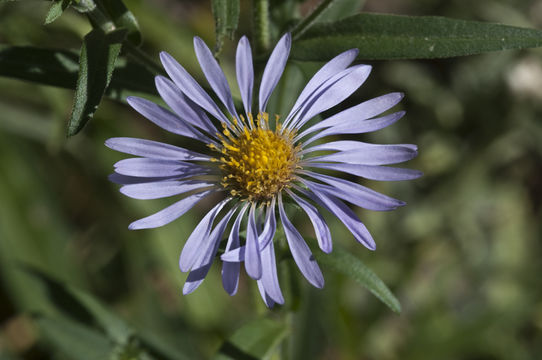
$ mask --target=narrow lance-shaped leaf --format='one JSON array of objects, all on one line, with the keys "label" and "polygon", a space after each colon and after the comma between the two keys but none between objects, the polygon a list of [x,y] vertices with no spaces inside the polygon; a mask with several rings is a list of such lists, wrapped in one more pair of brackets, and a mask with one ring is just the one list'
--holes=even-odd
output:
[{"label": "narrow lance-shaped leaf", "polygon": [[216,360],[241,359],[268,359],[273,353],[282,340],[287,336],[289,331],[286,324],[277,322],[266,318],[262,318],[251,322],[238,329],[230,338],[223,343],[218,352],[213,359]]},{"label": "narrow lance-shaped leaf", "polygon": [[238,25],[240,9],[240,0],[212,0],[212,11],[215,21],[216,42],[214,51],[216,55],[221,51],[223,43],[223,38],[226,36],[232,39]]},{"label": "narrow lance-shaped leaf", "polygon": [[49,24],[58,19],[71,3],[71,0],[53,0],[46,17],[44,24]]},{"label": "narrow lance-shaped leaf", "polygon": [[389,59],[442,58],[469,55],[501,50],[529,48],[542,46],[542,31],[499,24],[460,20],[441,17],[418,17],[363,13],[339,21],[316,24],[303,34],[294,44],[291,57],[298,60],[322,61],[330,59],[336,54],[351,48],[356,48],[360,50],[358,58],[368,60]]},{"label": "narrow lance-shaped leaf", "polygon": [[76,87],[74,103],[68,127],[67,135],[72,136],[76,134],[81,130],[88,120],[92,118],[110,82],[117,58],[121,49],[121,45],[126,33],[124,29],[117,30],[106,34],[99,29],[95,29],[85,36],[82,47],[79,64],[79,73]]},{"label": "narrow lance-shaped leaf", "polygon": [[[75,51],[55,49],[45,49],[33,47],[0,45],[0,76],[26,80],[41,84],[71,89],[75,89],[79,67],[78,62],[78,55]],[[156,96],[153,74],[136,62],[128,61],[124,57],[120,57],[116,60],[114,73],[105,95],[116,100],[124,100],[127,96],[145,94],[145,97]]]},{"label": "narrow lance-shaped leaf", "polygon": [[314,252],[314,256],[319,263],[347,276],[353,279],[365,287],[369,290],[392,310],[397,313],[401,313],[401,307],[399,302],[382,280],[369,268],[360,260],[346,251],[335,245],[333,252],[329,254],[325,254],[320,252]]}]

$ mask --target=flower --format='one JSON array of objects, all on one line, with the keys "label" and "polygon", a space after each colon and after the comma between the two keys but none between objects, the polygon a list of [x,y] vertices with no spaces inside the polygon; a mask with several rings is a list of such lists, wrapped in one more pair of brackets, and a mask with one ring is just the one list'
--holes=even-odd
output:
[{"label": "flower", "polygon": [[[415,170],[382,166],[410,160],[418,154],[415,145],[381,145],[349,140],[316,141],[333,135],[365,133],[381,129],[396,122],[404,115],[403,111],[380,116],[399,102],[404,94],[392,93],[366,101],[313,124],[309,120],[340,103],[360,87],[368,77],[371,67],[367,65],[351,65],[358,53],[357,49],[348,50],[329,61],[313,76],[299,96],[289,114],[282,121],[278,115],[270,118],[266,109],[267,103],[285,68],[291,45],[291,35],[286,33],[280,40],[272,52],[264,70],[259,91],[258,112],[253,112],[252,101],[254,78],[251,47],[246,37],[239,39],[236,56],[236,74],[244,110],[243,114],[238,113],[226,78],[210,50],[199,37],[194,38],[195,52],[207,81],[224,107],[225,113],[180,64],[164,51],[159,56],[170,79],[160,76],[156,77],[156,89],[171,111],[143,98],[130,97],[126,100],[138,112],[165,130],[207,144],[206,154],[163,143],[135,138],[110,138],[105,144],[112,149],[137,156],[117,162],[110,180],[123,185],[120,191],[127,196],[138,199],[155,199],[185,194],[185,197],[160,211],[130,224],[129,229],[153,228],[162,226],[180,217],[197,203],[212,194],[221,193],[222,197],[202,219],[188,238],[181,253],[179,263],[181,271],[190,273],[183,288],[183,294],[191,293],[201,284],[209,270],[223,236],[227,236],[225,251],[221,256],[223,286],[231,296],[237,292],[241,262],[250,277],[256,280],[263,299],[268,306],[285,303],[278,281],[273,240],[277,227],[277,212],[293,259],[304,276],[314,287],[323,288],[323,276],[305,240],[288,218],[284,205],[286,197],[305,212],[312,224],[320,249],[328,254],[332,249],[330,231],[319,209],[326,209],[344,223],[355,239],[371,250],[375,250],[375,243],[368,230],[345,202],[367,209],[379,211],[391,210],[406,204],[351,181],[320,173],[320,170],[331,170],[375,180],[404,180],[417,178],[422,174]],[[246,217],[246,240],[241,244],[240,229]],[[233,218],[233,224],[227,234],[226,229]]]}]

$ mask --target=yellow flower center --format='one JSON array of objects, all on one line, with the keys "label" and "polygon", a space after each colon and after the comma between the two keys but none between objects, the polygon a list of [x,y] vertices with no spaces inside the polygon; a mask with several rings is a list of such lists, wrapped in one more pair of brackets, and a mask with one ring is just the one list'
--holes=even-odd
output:
[{"label": "yellow flower center", "polygon": [[242,200],[255,201],[269,201],[293,180],[298,161],[298,150],[293,144],[294,133],[282,131],[278,122],[275,132],[269,128],[268,113],[259,113],[255,125],[251,115],[247,124],[241,115],[241,123],[235,118],[233,122],[235,128],[229,129],[224,125],[223,135],[218,133],[221,143],[221,148],[211,145],[210,147],[222,153],[221,159],[214,160],[220,162],[219,166],[223,174],[221,184],[234,196],[238,197]]}]

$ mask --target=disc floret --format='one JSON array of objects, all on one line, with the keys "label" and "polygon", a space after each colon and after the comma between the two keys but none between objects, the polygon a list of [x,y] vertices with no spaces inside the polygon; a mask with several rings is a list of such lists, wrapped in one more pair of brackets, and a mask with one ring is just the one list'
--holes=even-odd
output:
[{"label": "disc floret", "polygon": [[221,182],[222,186],[229,191],[231,195],[246,201],[257,202],[261,201],[265,202],[270,200],[292,182],[294,178],[294,172],[298,163],[298,151],[293,142],[294,133],[281,130],[277,115],[277,125],[275,130],[271,130],[269,124],[269,117],[267,113],[259,113],[255,122],[249,114],[248,124],[241,115],[240,120],[234,119],[232,129],[224,125],[223,134],[218,134],[221,141],[221,147],[210,146],[223,154],[218,160],[223,176]]}]

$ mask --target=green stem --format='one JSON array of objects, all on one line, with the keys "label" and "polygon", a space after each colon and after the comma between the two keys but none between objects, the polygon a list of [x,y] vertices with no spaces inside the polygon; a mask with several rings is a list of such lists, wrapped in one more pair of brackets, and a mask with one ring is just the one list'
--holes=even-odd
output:
[{"label": "green stem", "polygon": [[292,32],[292,36],[294,40],[298,39],[325,11],[330,7],[331,7],[336,0],[323,0],[306,18],[296,25]]},{"label": "green stem", "polygon": [[267,51],[270,46],[270,39],[269,0],[254,0],[253,3],[253,31],[256,48],[256,53],[260,54]]}]

